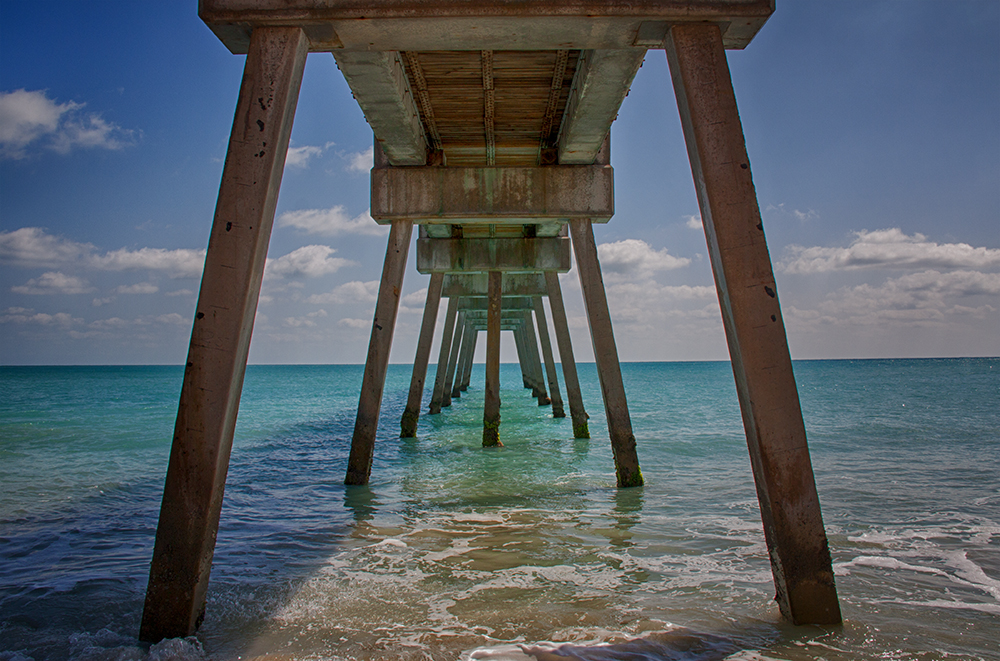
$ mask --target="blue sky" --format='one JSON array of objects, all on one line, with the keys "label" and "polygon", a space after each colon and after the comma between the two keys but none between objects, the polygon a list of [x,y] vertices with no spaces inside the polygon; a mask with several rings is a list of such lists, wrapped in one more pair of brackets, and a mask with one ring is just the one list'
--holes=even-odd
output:
[{"label": "blue sky", "polygon": [[[779,1],[777,10],[747,50],[728,54],[793,358],[1000,355],[1000,3],[991,0]],[[196,2],[0,2],[0,364],[183,363],[244,57],[231,55],[196,16]],[[368,219],[371,132],[329,54],[309,55],[293,130],[250,356],[259,363],[356,363],[364,360],[387,233]],[[622,360],[692,360],[728,358],[675,102],[663,53],[650,51],[612,130],[617,216],[596,230]],[[426,284],[411,256],[391,361],[412,362]],[[562,279],[579,360],[593,359],[575,273]],[[515,359],[511,342],[503,359]]]}]

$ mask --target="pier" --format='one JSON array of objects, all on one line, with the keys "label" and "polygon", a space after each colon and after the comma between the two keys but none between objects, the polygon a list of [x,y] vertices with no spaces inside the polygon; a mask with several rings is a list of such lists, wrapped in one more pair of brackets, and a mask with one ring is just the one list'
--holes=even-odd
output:
[{"label": "pier", "polygon": [[780,611],[793,624],[834,624],[841,618],[782,317],[725,52],[747,46],[775,8],[770,0],[635,0],[515,0],[499,3],[471,3],[464,0],[200,0],[199,16],[232,52],[247,55],[187,358],[140,634],[146,641],[193,634],[202,619],[236,418],[270,233],[307,53],[332,53],[374,133],[374,166],[371,172],[371,216],[390,230],[344,482],[358,486],[369,481],[389,354],[415,225],[417,272],[431,275],[407,403],[400,415],[401,437],[417,436],[438,311],[444,297],[447,309],[427,415],[437,414],[466,388],[479,332],[487,333],[482,441],[487,448],[504,443],[499,394],[500,333],[513,332],[524,384],[555,418],[565,415],[544,301],[548,300],[571,421],[566,437],[590,437],[558,279],[575,259],[587,315],[619,488],[641,487],[643,482],[592,225],[611,221],[615,211],[610,127],[648,50],[665,50],[688,151],[724,322]]}]

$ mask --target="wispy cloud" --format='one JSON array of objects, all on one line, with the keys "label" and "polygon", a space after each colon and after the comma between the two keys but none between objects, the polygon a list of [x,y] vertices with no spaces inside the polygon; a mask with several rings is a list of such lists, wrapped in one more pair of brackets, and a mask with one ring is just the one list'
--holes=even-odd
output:
[{"label": "wispy cloud", "polygon": [[288,147],[285,163],[285,167],[292,167],[302,169],[306,168],[312,158],[322,155],[324,149],[316,146],[303,146],[299,147]]},{"label": "wispy cloud", "polygon": [[56,326],[68,327],[74,325],[83,323],[82,319],[74,317],[67,313],[50,314],[37,312],[33,309],[20,307],[10,307],[0,314],[0,323],[7,323],[29,325]]},{"label": "wispy cloud", "polygon": [[147,282],[130,285],[122,285],[116,288],[114,292],[121,294],[153,294],[159,292],[159,286]]},{"label": "wispy cloud", "polygon": [[373,167],[373,147],[369,147],[368,149],[362,152],[355,152],[347,155],[348,165],[348,171],[366,172]]},{"label": "wispy cloud", "polygon": [[28,91],[20,89],[10,92],[0,92],[0,158],[17,160],[29,156],[29,148],[36,146],[65,154],[77,149],[98,148],[119,150],[134,143],[136,132],[124,129],[103,119],[98,113],[83,113],[84,104],[73,102],[58,103],[49,97],[44,90]]},{"label": "wispy cloud", "polygon": [[352,302],[374,302],[377,298],[379,283],[378,279],[365,282],[353,281],[340,285],[329,292],[321,294],[315,294],[306,298],[306,302],[312,304],[342,304]]},{"label": "wispy cloud", "polygon": [[848,247],[816,247],[788,246],[788,255],[778,267],[786,273],[815,273],[839,270],[853,270],[875,268],[892,269],[949,268],[983,269],[1000,267],[1000,250],[973,246],[963,243],[949,243],[941,244],[930,241],[922,234],[907,235],[898,228],[871,231],[863,230],[854,233],[856,237]]},{"label": "wispy cloud", "polygon": [[47,272],[36,278],[31,279],[24,285],[11,287],[11,291],[15,293],[31,295],[78,294],[90,293],[95,291],[94,287],[90,286],[88,282],[81,278],[64,274],[60,272]]},{"label": "wispy cloud", "polygon": [[388,228],[378,225],[372,218],[368,210],[352,218],[347,215],[344,205],[337,205],[328,209],[309,209],[284,212],[278,217],[278,225],[284,227],[293,227],[306,233],[333,236],[348,234],[373,235],[381,236],[388,232]]},{"label": "wispy cloud", "polygon": [[615,279],[642,279],[651,277],[656,272],[681,268],[690,264],[691,260],[670,255],[666,249],[657,251],[644,241],[636,239],[628,239],[620,241],[598,245],[597,250],[603,273]]},{"label": "wispy cloud", "polygon": [[687,219],[685,224],[688,228],[696,230],[703,230],[703,222],[700,214],[697,215],[690,215],[686,216]]},{"label": "wispy cloud", "polygon": [[283,256],[266,260],[265,275],[273,277],[285,277],[298,276],[315,277],[332,273],[345,266],[357,264],[351,260],[330,256],[337,251],[331,247],[323,245],[308,245],[295,250]]},{"label": "wispy cloud", "polygon": [[146,270],[163,272],[172,277],[199,277],[202,272],[205,256],[205,250],[144,248],[133,250],[125,248],[100,254],[94,244],[77,242],[49,234],[44,229],[36,227],[27,227],[7,232],[0,232],[0,261],[16,266],[35,268],[53,268],[72,267],[105,271]]},{"label": "wispy cloud", "polygon": [[816,308],[811,310],[789,306],[786,315],[801,325],[874,325],[888,323],[922,323],[943,321],[948,315],[969,315],[980,317],[995,312],[997,308],[981,299],[971,305],[965,304],[969,298],[1000,295],[1000,274],[961,270],[945,273],[933,269],[896,278],[891,278],[879,285],[865,284],[840,289],[827,295]]}]

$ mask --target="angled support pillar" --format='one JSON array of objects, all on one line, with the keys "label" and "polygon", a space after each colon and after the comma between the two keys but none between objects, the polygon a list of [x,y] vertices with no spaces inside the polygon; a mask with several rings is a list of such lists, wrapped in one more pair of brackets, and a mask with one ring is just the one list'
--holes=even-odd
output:
[{"label": "angled support pillar", "polygon": [[472,339],[474,332],[470,324],[462,323],[462,329],[461,350],[456,368],[454,379],[454,384],[451,393],[452,398],[461,398],[462,384],[466,370],[466,365],[471,359],[470,353]]},{"label": "angled support pillar", "polygon": [[528,357],[536,386],[538,391],[537,398],[539,407],[549,405],[551,401],[547,393],[545,385],[545,380],[538,348],[538,340],[536,336],[531,310],[524,310],[522,313],[524,319],[525,339],[528,351]]},{"label": "angled support pillar", "polygon": [[300,28],[256,28],[251,37],[212,228],[181,392],[139,636],[145,642],[193,635],[204,617],[205,600],[248,351],[279,189],[309,41]]},{"label": "angled support pillar", "polygon": [[616,469],[618,487],[642,486],[643,482],[636,451],[636,444],[632,428],[603,280],[601,274],[591,221],[587,219],[575,219],[570,221],[570,229],[585,303],[588,315],[596,365],[603,397]]},{"label": "angled support pillar", "polygon": [[470,328],[471,334],[471,342],[469,348],[468,358],[466,362],[461,383],[461,390],[466,391],[470,385],[471,377],[471,372],[473,367],[476,348],[478,342],[479,330],[475,328]]},{"label": "angled support pillar", "polygon": [[559,389],[558,376],[555,367],[554,358],[544,308],[541,297],[533,297],[533,305],[537,321],[538,333],[541,344],[543,358],[549,386],[549,396],[551,401],[553,417],[559,418],[565,417],[564,407]]},{"label": "angled support pillar", "polygon": [[548,295],[564,378],[566,382],[567,395],[575,438],[590,438],[588,422],[589,417],[585,410],[573,353],[561,290],[557,272],[546,272],[545,276]]},{"label": "angled support pillar", "polygon": [[465,324],[465,311],[459,311],[457,317],[452,342],[446,377],[442,393],[442,407],[451,406],[452,393],[454,377],[457,367],[458,358],[461,347],[461,341],[464,334]]},{"label": "angled support pillar", "polygon": [[484,406],[483,447],[498,447],[503,445],[499,438],[500,416],[500,347],[502,272],[490,270],[488,284],[487,345],[485,398]]},{"label": "angled support pillar", "polygon": [[443,273],[432,273],[430,278],[416,354],[407,403],[401,421],[401,437],[406,438],[415,437],[419,416],[426,373],[440,301],[444,275]]},{"label": "angled support pillar", "polygon": [[520,370],[522,375],[522,379],[523,387],[527,389],[533,389],[532,397],[537,396],[537,391],[532,382],[526,359],[526,351],[523,332],[523,328],[517,328],[513,332]]},{"label": "angled support pillar", "polygon": [[450,353],[450,348],[454,330],[459,301],[459,297],[451,297],[448,304],[442,336],[438,363],[435,376],[435,381],[429,409],[430,414],[439,414],[442,406],[445,381]]},{"label": "angled support pillar", "polygon": [[667,34],[666,51],[688,150],[721,307],[776,588],[776,599],[783,615],[794,624],[835,624],[841,620],[831,563],[786,336],[727,61],[718,27],[708,24],[674,25]]},{"label": "angled support pillar", "polygon": [[372,328],[368,353],[364,372],[358,409],[345,481],[346,485],[362,485],[368,483],[372,464],[375,439],[387,369],[412,230],[412,220],[392,222]]}]

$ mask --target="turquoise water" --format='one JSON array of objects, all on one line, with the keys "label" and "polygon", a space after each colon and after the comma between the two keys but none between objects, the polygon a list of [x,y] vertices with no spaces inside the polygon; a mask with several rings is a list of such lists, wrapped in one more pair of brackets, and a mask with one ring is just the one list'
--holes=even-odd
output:
[{"label": "turquoise water", "polygon": [[502,450],[481,449],[482,365],[477,366],[469,391],[438,416],[422,416],[416,441],[395,439],[409,381],[408,366],[390,366],[370,488],[342,486],[362,366],[250,366],[247,374],[208,597],[207,617],[196,639],[168,641],[149,650],[135,644],[182,373],[181,367],[0,367],[0,659],[602,659],[997,659],[1000,624],[1000,359],[797,361],[795,367],[845,622],[842,627],[789,627],[779,619],[732,375],[727,363],[636,363],[622,366],[646,487],[617,491],[594,365],[579,366],[593,439],[573,440],[569,418],[556,420],[523,389],[516,365],[503,365]]}]

